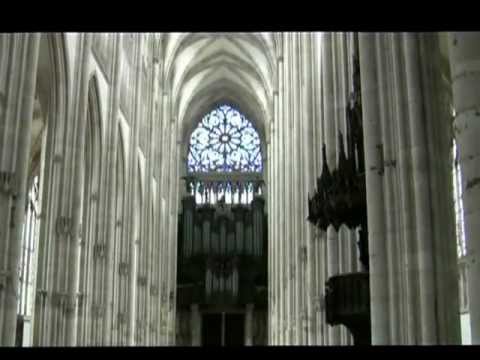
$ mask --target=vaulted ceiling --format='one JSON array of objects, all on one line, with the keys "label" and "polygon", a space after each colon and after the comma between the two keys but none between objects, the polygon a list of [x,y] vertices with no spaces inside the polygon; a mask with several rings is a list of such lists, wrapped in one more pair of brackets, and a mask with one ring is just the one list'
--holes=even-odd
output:
[{"label": "vaulted ceiling", "polygon": [[276,81],[276,61],[278,48],[278,37],[274,33],[169,33],[164,35],[162,40],[164,59],[164,83],[166,88],[171,94],[172,102],[172,116],[179,121],[182,137],[188,134],[205,113],[218,103],[227,102],[237,106],[257,127],[260,133],[264,133],[265,123],[271,118],[272,96]]}]

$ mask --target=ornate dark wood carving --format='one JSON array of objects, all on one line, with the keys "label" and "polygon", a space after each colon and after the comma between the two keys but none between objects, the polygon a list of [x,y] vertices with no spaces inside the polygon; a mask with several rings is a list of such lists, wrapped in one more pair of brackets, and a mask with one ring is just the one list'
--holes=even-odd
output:
[{"label": "ornate dark wood carving", "polygon": [[325,299],[326,307],[326,321],[331,325],[343,324],[350,330],[354,338],[355,345],[369,345],[371,342],[370,317],[369,273],[351,273],[349,274],[344,274],[331,277],[327,282]]},{"label": "ornate dark wood carving", "polygon": [[362,264],[368,269],[368,249],[366,232],[367,226],[366,194],[365,175],[363,156],[363,135],[361,121],[361,113],[360,104],[355,104],[347,109],[347,154],[345,153],[343,133],[339,133],[340,150],[337,168],[331,171],[326,160],[326,147],[324,143],[322,147],[323,167],[321,175],[317,180],[317,188],[312,198],[308,198],[308,220],[325,232],[330,224],[338,231],[341,225],[344,224],[351,229],[361,228],[359,247]]},{"label": "ornate dark wood carving", "polygon": [[358,243],[359,257],[365,271],[357,273],[341,274],[329,278],[326,284],[325,297],[327,323],[333,326],[343,324],[351,331],[356,345],[363,345],[371,343],[369,280],[368,232],[367,223],[366,191],[363,138],[359,64],[358,59],[354,59],[354,90],[351,95],[350,103],[346,110],[347,125],[346,144],[346,153],[343,134],[339,131],[339,154],[337,166],[333,171],[329,168],[326,157],[326,145],[322,146],[323,167],[321,175],[317,180],[317,187],[312,197],[308,196],[308,221],[324,231],[331,225],[338,231],[341,225],[345,224],[349,229],[359,229],[359,239]]}]

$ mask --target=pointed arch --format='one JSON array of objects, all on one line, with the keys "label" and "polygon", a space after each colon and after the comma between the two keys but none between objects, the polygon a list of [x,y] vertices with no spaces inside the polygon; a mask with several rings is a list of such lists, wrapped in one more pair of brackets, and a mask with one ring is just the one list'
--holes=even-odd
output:
[{"label": "pointed arch", "polygon": [[84,300],[79,308],[79,318],[77,326],[77,344],[82,345],[92,345],[91,327],[93,301],[95,288],[97,265],[94,259],[94,248],[99,236],[98,229],[98,218],[100,211],[99,204],[101,189],[103,141],[103,130],[97,77],[94,73],[89,80],[87,100],[87,110],[83,166],[84,181],[83,186],[82,231],[82,238],[80,251],[79,286],[79,292]]},{"label": "pointed arch", "polygon": [[147,256],[143,235],[144,231],[142,226],[144,197],[144,161],[142,152],[137,148],[136,165],[136,181],[134,201],[133,249],[132,260],[133,269],[131,282],[132,290],[132,300],[130,309],[131,313],[131,319],[130,340],[132,345],[138,345],[140,341],[138,325],[141,323],[141,316],[146,305],[144,300],[145,298],[145,289],[139,286],[137,279],[140,274],[145,272],[143,259]]},{"label": "pointed arch", "polygon": [[[58,262],[53,266],[49,263],[52,258],[57,260],[54,235],[55,221],[54,215],[59,205],[55,195],[58,191],[61,180],[59,171],[55,171],[56,163],[63,153],[65,144],[63,140],[69,114],[69,105],[70,101],[69,90],[71,86],[69,56],[68,58],[65,34],[57,33],[43,33],[40,39],[39,58],[37,68],[37,75],[36,90],[39,107],[44,120],[43,136],[45,140],[41,149],[45,155],[45,163],[40,175],[41,213],[47,215],[41,219],[38,249],[36,287],[37,291],[52,291],[53,287],[49,279],[53,278]],[[34,313],[33,345],[38,346],[57,343],[51,340],[57,334],[45,330],[48,325],[47,320],[47,314],[48,308],[47,303],[36,302]]]},{"label": "pointed arch", "polygon": [[189,172],[232,172],[236,171],[251,172],[262,172],[262,153],[260,150],[260,139],[258,133],[254,128],[251,122],[237,109],[229,104],[224,103],[219,106],[212,109],[197,123],[197,126],[190,136],[188,157],[187,158],[187,167]]},{"label": "pointed arch", "polygon": [[126,168],[126,143],[120,120],[118,118],[117,127],[117,135],[114,190],[113,205],[114,222],[113,243],[113,300],[113,309],[112,318],[113,322],[112,339],[112,344],[121,346],[127,345],[128,340],[127,336],[128,330],[128,312],[131,300],[128,295],[129,285],[127,274],[130,266],[130,248],[125,234],[126,224],[125,214],[126,200],[126,181],[127,177]]}]

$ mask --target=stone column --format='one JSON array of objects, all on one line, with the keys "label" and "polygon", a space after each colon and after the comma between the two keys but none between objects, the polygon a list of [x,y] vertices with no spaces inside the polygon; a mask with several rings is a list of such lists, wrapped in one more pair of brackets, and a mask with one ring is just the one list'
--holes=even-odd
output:
[{"label": "stone column", "polygon": [[385,239],[384,238],[385,232],[383,188],[383,182],[381,170],[383,166],[381,158],[382,145],[379,107],[379,94],[382,90],[377,75],[377,34],[360,34],[359,40],[363,118],[363,123],[367,197],[368,224],[369,238],[370,280],[372,345],[385,345],[389,343],[388,289]]},{"label": "stone column", "polygon": [[316,117],[315,109],[312,102],[316,101],[315,96],[316,75],[314,71],[314,34],[304,34],[302,39],[305,43],[305,56],[302,57],[303,63],[302,82],[306,82],[303,88],[303,102],[302,104],[304,116],[302,119],[302,137],[304,146],[301,150],[304,167],[302,175],[304,191],[301,200],[304,211],[304,217],[301,218],[302,224],[305,228],[304,257],[304,272],[306,276],[304,290],[306,319],[305,330],[305,338],[303,344],[307,345],[311,345],[315,344],[314,337],[315,336],[314,305],[313,300],[316,294],[314,283],[315,276],[312,264],[315,260],[313,255],[314,227],[305,220],[308,215],[308,207],[307,198],[313,194],[316,170],[315,165],[315,133],[314,129]]},{"label": "stone column", "polygon": [[122,36],[119,33],[115,38],[114,50],[115,58],[113,69],[110,110],[109,115],[109,126],[107,132],[107,144],[106,148],[107,154],[106,169],[107,167],[106,182],[106,192],[104,200],[104,221],[103,232],[105,251],[105,258],[102,259],[103,271],[102,278],[104,286],[101,290],[96,303],[98,321],[101,334],[98,334],[100,344],[104,346],[108,346],[112,345],[112,334],[113,328],[112,324],[114,316],[112,303],[114,290],[113,277],[113,269],[115,265],[114,254],[113,228],[115,215],[115,209],[113,200],[116,195],[115,186],[117,155],[118,119],[120,103],[121,73],[122,66],[121,45]]},{"label": "stone column", "polygon": [[419,288],[422,332],[422,344],[429,345],[435,344],[437,340],[435,310],[431,303],[435,296],[434,271],[433,256],[432,221],[429,207],[430,203],[430,189],[428,169],[426,165],[428,160],[426,150],[423,149],[426,137],[424,124],[425,120],[420,68],[419,61],[418,34],[407,34],[404,38],[404,44],[407,86],[407,92],[410,126],[410,135],[412,151],[412,160],[414,180],[415,206],[415,212],[417,219],[416,233],[419,256]]},{"label": "stone column", "polygon": [[[4,54],[0,54],[0,69],[6,69],[5,73],[0,73],[0,134],[2,138],[0,142],[0,272],[0,346],[13,346],[15,342],[17,314],[18,268],[21,253],[22,231],[25,215],[24,211],[27,191],[27,183],[30,149],[32,120],[35,92],[40,38],[40,34],[2,34],[0,40],[3,49],[12,49]],[[8,60],[10,65],[2,67]],[[3,79],[8,78],[8,82],[3,83]]]},{"label": "stone column", "polygon": [[162,206],[163,185],[162,180],[163,169],[162,165],[163,147],[163,141],[156,141],[164,136],[163,121],[163,108],[164,104],[163,87],[163,57],[161,43],[158,38],[161,35],[154,35],[150,42],[153,43],[153,62],[154,70],[153,89],[152,114],[151,121],[153,130],[150,137],[150,141],[152,141],[152,159],[154,159],[152,164],[154,176],[157,181],[157,186],[156,190],[157,198],[157,218],[155,224],[155,233],[157,245],[159,249],[159,253],[155,257],[155,261],[158,262],[157,267],[159,273],[156,280],[157,295],[156,298],[157,305],[156,310],[157,345],[162,345],[162,336],[161,332],[162,326],[162,304],[161,293],[163,277],[162,267],[164,254],[162,252],[163,240],[162,235],[164,231],[163,220],[164,213]]},{"label": "stone column", "polygon": [[[397,266],[398,262],[401,257],[401,253],[397,247],[400,242],[399,231],[395,226],[400,216],[397,212],[399,202],[394,196],[396,195],[394,186],[399,174],[395,166],[383,166],[384,174],[384,202],[385,226],[384,241],[386,245],[386,261],[388,265],[389,303],[390,328],[391,333],[389,343],[393,345],[396,332],[395,330],[401,327],[400,321],[396,315],[401,303],[401,295],[396,292],[398,288],[397,284],[400,279],[400,275]],[[393,91],[391,71],[393,66],[388,61],[388,56],[381,56],[377,64],[378,70],[378,78],[380,84],[389,84],[388,90],[383,91],[379,97],[381,126],[381,135],[383,142],[382,149],[385,163],[392,163],[396,160],[395,146],[397,142],[393,134],[395,122],[391,120],[395,118],[394,109],[398,111],[403,105],[399,104],[397,109],[394,108],[395,102],[392,93]],[[386,34],[382,39],[382,54],[390,53],[393,47],[391,34]],[[400,121],[404,121],[404,117],[399,117]],[[385,42],[390,45],[386,47]]]},{"label": "stone column", "polygon": [[[332,50],[334,47],[335,35],[330,33],[323,34],[323,46],[322,59],[324,99],[323,107],[326,151],[327,161],[330,171],[336,169],[336,148],[337,144],[336,127],[336,117],[334,103],[336,99],[334,84],[334,74],[337,69],[334,67]],[[338,234],[332,226],[329,226],[326,233],[326,242],[328,258],[326,259],[327,263],[327,275],[324,280],[326,282],[330,276],[338,275]],[[340,338],[340,331],[338,326],[333,327],[328,325],[329,345],[338,345]],[[323,294],[325,290],[325,284],[321,284],[321,290]]]},{"label": "stone column", "polygon": [[465,235],[467,245],[468,291],[470,314],[472,344],[480,345],[480,289],[478,285],[480,277],[480,159],[480,147],[478,143],[480,136],[480,33],[461,32],[463,33],[451,33],[449,39],[451,72],[453,89],[453,100],[455,111],[455,120],[454,124],[455,134],[460,156],[460,163],[462,174],[462,187],[464,207]]},{"label": "stone column", "polygon": [[[83,187],[83,175],[82,162],[84,151],[84,144],[88,89],[88,73],[91,39],[91,34],[78,35],[75,56],[79,61],[74,68],[72,82],[68,83],[61,66],[52,70],[61,74],[51,90],[53,103],[59,104],[50,110],[48,122],[48,136],[46,164],[43,174],[45,187],[42,191],[45,196],[42,206],[43,219],[38,254],[39,260],[37,289],[37,301],[35,310],[34,345],[71,346],[76,342],[76,328],[78,276],[78,258]],[[72,96],[73,101],[62,107],[66,94],[65,89],[70,90],[67,94]],[[51,49],[55,53],[62,44],[57,41]],[[58,60],[62,62],[60,54]]]},{"label": "stone column", "polygon": [[162,264],[161,269],[162,274],[161,299],[161,335],[160,339],[162,345],[166,345],[167,317],[168,305],[167,301],[168,297],[167,279],[168,261],[168,256],[167,247],[169,239],[167,231],[170,217],[169,216],[169,187],[169,169],[168,162],[170,158],[170,150],[171,132],[168,107],[170,104],[168,94],[165,89],[163,93],[162,112],[162,138],[161,179],[161,198],[165,205],[162,211],[162,218],[161,227],[162,231],[160,235],[161,239]]},{"label": "stone column", "polygon": [[[315,345],[326,345],[327,343],[325,336],[327,326],[325,322],[324,293],[325,275],[326,263],[327,259],[325,250],[326,246],[326,233],[315,228],[314,232],[313,261],[313,265],[315,276],[315,293],[313,301],[315,312],[316,325],[315,330]],[[316,87],[317,93],[314,100],[316,117],[314,119],[314,130],[315,140],[314,144],[315,152],[315,185],[316,183],[316,178],[320,176],[323,165],[322,152],[321,152],[325,137],[324,126],[325,126],[324,115],[325,92],[324,85],[323,69],[324,57],[323,34],[316,34],[315,45],[315,69]]]},{"label": "stone column", "polygon": [[[348,72],[347,63],[349,59],[346,52],[347,37],[345,32],[335,34],[334,42],[334,46],[332,50],[333,55],[334,79],[334,84],[335,98],[334,102],[335,134],[337,139],[340,132],[342,133],[344,141],[344,150],[347,154],[346,148],[347,144],[346,119],[346,105],[348,98],[347,72]],[[347,249],[346,244],[348,229],[346,225],[342,225],[337,232],[338,264],[337,273],[341,274],[348,272],[347,267],[345,254]],[[339,342],[340,345],[346,345],[347,340],[347,329],[343,326],[339,326],[339,331],[340,335]],[[338,154],[342,145],[339,141],[336,144],[336,153]]]},{"label": "stone column", "polygon": [[284,96],[285,112],[282,128],[283,136],[284,158],[284,191],[282,195],[284,200],[284,206],[282,212],[284,219],[284,241],[285,251],[283,259],[285,266],[285,274],[286,298],[284,331],[285,335],[284,344],[289,345],[293,344],[295,325],[294,293],[295,285],[294,275],[295,269],[295,250],[293,244],[292,227],[293,223],[292,219],[293,213],[291,208],[292,204],[293,191],[294,191],[292,182],[293,178],[292,164],[293,129],[294,115],[293,108],[292,89],[296,86],[292,74],[292,44],[293,34],[287,32],[284,46],[285,52],[285,83],[289,85],[284,88],[285,98]]},{"label": "stone column", "polygon": [[277,284],[276,281],[276,267],[277,261],[276,254],[277,248],[275,240],[275,225],[274,212],[276,201],[274,179],[274,163],[275,159],[274,155],[275,133],[275,122],[278,121],[278,90],[274,94],[274,111],[273,120],[270,125],[270,140],[268,146],[269,173],[268,174],[268,211],[267,215],[268,219],[267,231],[268,239],[268,250],[267,257],[269,266],[268,275],[268,287],[269,291],[268,306],[268,336],[267,345],[275,345],[275,334],[277,314],[276,305],[278,302],[276,295]]},{"label": "stone column", "polygon": [[[277,194],[278,198],[277,213],[276,217],[278,222],[277,230],[279,249],[278,259],[279,263],[278,281],[279,287],[278,297],[279,319],[277,326],[278,337],[277,338],[277,344],[281,345],[286,344],[286,338],[285,334],[286,324],[286,313],[287,293],[286,291],[288,279],[286,273],[287,264],[285,253],[286,255],[285,219],[283,217],[283,210],[285,207],[285,196],[286,180],[283,171],[285,164],[285,120],[286,114],[284,77],[286,66],[283,51],[281,51],[282,56],[279,60],[279,99],[281,107],[278,125],[277,158],[277,175],[278,183]],[[282,39],[285,43],[286,34],[282,34]]]},{"label": "stone column", "polygon": [[[282,140],[283,115],[284,111],[283,101],[284,97],[283,88],[283,73],[284,69],[282,56],[281,52],[277,60],[278,78],[279,85],[277,98],[278,102],[278,117],[277,115],[274,137],[274,155],[275,157],[273,178],[275,179],[275,200],[274,213],[271,215],[275,217],[274,230],[274,239],[276,246],[275,254],[276,262],[275,280],[276,288],[275,298],[276,320],[275,328],[273,329],[275,336],[275,340],[274,344],[278,345],[282,344],[283,338],[283,326],[284,322],[283,315],[284,293],[284,280],[283,271],[284,267],[283,256],[283,231],[282,222],[280,218],[280,210],[283,206],[282,195],[282,190],[283,178],[280,174],[282,169],[282,160],[281,156],[283,147]],[[279,37],[282,39],[283,35]]]},{"label": "stone column", "polygon": [[[415,239],[415,217],[410,210],[414,191],[410,185],[411,175],[408,132],[407,111],[404,105],[407,101],[404,86],[404,70],[402,41],[401,34],[393,34],[392,45],[392,75],[395,112],[394,130],[397,140],[396,159],[398,163],[396,179],[399,190],[398,205],[398,212],[400,220],[399,229],[399,245],[400,251],[393,254],[401,264],[403,269],[397,278],[401,285],[399,289],[401,296],[399,300],[400,310],[404,312],[403,323],[397,325],[405,333],[402,344],[416,344],[416,335],[420,330],[418,311],[417,280],[415,273],[416,258],[414,254],[413,246]],[[390,343],[394,343],[395,339],[393,331]]]},{"label": "stone column", "polygon": [[[272,227],[269,234],[272,244],[272,253],[269,257],[273,263],[273,272],[270,277],[272,285],[273,299],[269,306],[273,307],[272,319],[270,332],[272,336],[271,345],[278,345],[280,322],[281,324],[280,311],[280,306],[281,302],[280,297],[281,286],[280,277],[280,254],[279,227],[278,218],[279,196],[278,197],[279,180],[278,173],[279,169],[278,158],[279,126],[280,107],[278,90],[274,97],[276,113],[272,133],[272,139],[271,144],[272,150],[271,163],[272,161],[271,184],[271,196],[272,210],[268,215],[271,220]],[[277,72],[280,73],[280,69],[279,62],[277,62]]]},{"label": "stone column", "polygon": [[302,36],[298,33],[294,33],[292,41],[292,73],[294,80],[294,85],[292,94],[293,110],[293,130],[290,134],[293,146],[291,148],[292,166],[288,168],[292,169],[292,206],[293,212],[290,218],[292,219],[291,238],[293,250],[292,256],[294,263],[294,275],[293,279],[294,283],[293,293],[294,315],[294,324],[292,344],[300,346],[303,342],[303,315],[305,296],[303,292],[303,283],[306,279],[303,267],[303,257],[304,229],[305,224],[303,222],[305,218],[303,211],[305,204],[303,193],[303,186],[302,182],[304,177],[303,164],[303,160],[301,154],[302,150],[309,151],[304,148],[305,143],[302,139],[301,129],[305,126],[302,120],[303,113],[301,88],[302,82],[302,70],[303,66],[301,57],[303,47]]},{"label": "stone column", "polygon": [[[127,337],[122,345],[136,345],[137,315],[139,287],[137,281],[139,262],[145,260],[138,254],[140,241],[139,228],[141,221],[138,213],[140,209],[135,208],[135,204],[139,204],[142,195],[139,191],[140,174],[139,170],[140,160],[138,151],[140,144],[146,144],[142,151],[147,159],[155,159],[154,149],[158,142],[151,140],[158,129],[154,125],[150,125],[155,130],[147,134],[143,131],[145,124],[156,122],[154,116],[159,116],[155,111],[155,103],[158,93],[158,62],[151,62],[151,68],[142,61],[144,49],[148,49],[150,37],[136,36],[136,50],[134,62],[135,66],[130,70],[135,72],[135,81],[132,99],[132,129],[127,163],[131,164],[128,168],[129,177],[126,183],[127,188],[125,213],[126,223],[125,233],[127,234],[126,253],[128,268],[128,279],[125,287],[127,322],[122,326],[126,326]],[[150,287],[151,296],[155,298],[155,313],[158,314],[158,307],[160,302],[158,298],[158,280],[153,283]],[[147,180],[152,177],[154,164],[148,161],[145,171]],[[153,253],[159,257],[160,249],[156,248]],[[145,70],[150,76],[147,80],[143,75]],[[156,334],[158,339],[158,324],[155,324]],[[157,201],[156,208],[160,205]],[[158,264],[159,260],[154,262]]]},{"label": "stone column", "polygon": [[[178,180],[174,183],[175,185],[173,191],[174,196],[172,220],[173,225],[172,242],[172,249],[170,255],[172,261],[171,266],[171,273],[170,277],[171,285],[171,301],[170,305],[171,321],[170,319],[171,327],[170,340],[169,345],[175,345],[176,321],[175,322],[176,308],[176,302],[177,270],[177,257],[178,221],[179,206],[180,186],[180,175],[179,164],[180,166],[179,157],[181,152],[180,148],[181,142],[177,140],[175,144],[176,153],[173,158],[174,162],[174,177]],[[175,130],[175,134],[177,134],[178,123],[176,123]]]}]

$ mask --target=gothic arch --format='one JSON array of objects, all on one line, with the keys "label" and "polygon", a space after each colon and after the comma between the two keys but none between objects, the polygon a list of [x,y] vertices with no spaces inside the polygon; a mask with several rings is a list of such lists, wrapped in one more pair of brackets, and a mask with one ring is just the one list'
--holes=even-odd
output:
[{"label": "gothic arch", "polygon": [[154,309],[159,309],[159,305],[154,303],[159,301],[154,289],[158,289],[158,285],[161,277],[161,268],[159,259],[160,249],[160,243],[156,237],[156,226],[158,218],[157,205],[157,188],[155,179],[152,176],[150,183],[150,196],[148,214],[150,245],[150,253],[147,255],[149,259],[147,262],[149,268],[152,269],[152,274],[148,279],[146,290],[146,293],[149,299],[148,304],[151,309],[148,320],[148,328],[149,330],[147,338],[149,339],[149,345],[157,343],[159,333],[158,324],[159,313]]},{"label": "gothic arch", "polygon": [[190,106],[183,115],[181,123],[182,123],[180,137],[184,143],[188,140],[193,130],[204,115],[210,110],[223,103],[227,103],[234,106],[251,121],[264,142],[266,141],[266,128],[265,123],[269,116],[267,109],[262,108],[257,99],[245,89],[238,86],[230,82],[222,83],[216,82],[202,89],[194,95],[190,102]]},{"label": "gothic arch", "polygon": [[97,265],[95,261],[94,247],[98,240],[98,221],[101,187],[102,167],[103,129],[101,115],[100,100],[98,90],[98,85],[96,76],[92,75],[89,81],[87,106],[86,131],[84,150],[83,172],[84,176],[83,189],[84,194],[82,212],[82,246],[80,252],[80,265],[79,292],[82,298],[78,323],[77,336],[77,342],[81,345],[90,345],[91,341],[89,321],[92,315],[91,311],[93,303],[93,294],[95,290],[95,283],[99,280],[96,274],[97,270]]},{"label": "gothic arch", "polygon": [[136,159],[137,169],[136,183],[135,185],[133,238],[134,245],[133,262],[133,269],[131,282],[134,293],[132,295],[133,300],[131,304],[131,340],[132,344],[138,344],[139,342],[138,324],[141,323],[141,315],[146,305],[144,301],[145,295],[145,290],[138,285],[138,277],[145,272],[143,259],[147,256],[145,245],[144,233],[142,224],[143,224],[144,185],[144,173],[140,149],[138,150]]},{"label": "gothic arch", "polygon": [[93,162],[92,170],[89,175],[92,178],[84,180],[92,182],[92,192],[96,193],[99,192],[101,171],[101,159],[103,151],[103,141],[104,137],[103,130],[103,123],[101,113],[101,106],[98,88],[98,80],[95,74],[90,78],[88,92],[87,113],[85,145],[86,150],[90,149]]},{"label": "gothic arch", "polygon": [[[38,136],[44,136],[43,146],[35,146],[35,139],[32,143],[31,158],[40,160],[39,153],[44,152],[45,160],[45,165],[40,175],[41,213],[50,215],[42,218],[39,237],[36,285],[37,292],[46,291],[52,287],[48,282],[56,270],[51,262],[60,261],[51,244],[54,240],[52,236],[55,230],[54,218],[55,210],[59,205],[55,195],[58,191],[57,187],[61,180],[61,174],[55,168],[63,153],[64,145],[63,140],[69,112],[68,105],[70,100],[69,95],[70,82],[69,75],[69,65],[64,33],[41,34],[40,41],[36,88],[37,110],[40,115]],[[35,318],[33,334],[33,345],[39,345],[51,343],[52,333],[48,330],[45,316],[48,308],[48,302],[40,299],[35,302],[34,314]],[[39,169],[38,165],[31,161],[29,178],[31,182],[35,171]]]},{"label": "gothic arch", "polygon": [[128,295],[129,285],[128,278],[128,274],[130,266],[130,249],[126,234],[127,222],[125,218],[126,208],[127,175],[126,150],[126,145],[124,135],[119,118],[117,128],[117,135],[114,191],[113,198],[114,230],[112,235],[113,261],[113,286],[112,300],[113,304],[112,323],[113,328],[112,335],[112,343],[120,345],[127,345],[128,319],[129,302],[131,301]]},{"label": "gothic arch", "polygon": [[41,152],[47,150],[42,148],[50,143],[53,137],[58,136],[55,129],[63,127],[61,123],[57,123],[58,119],[66,119],[67,117],[69,99],[68,94],[69,85],[68,80],[68,66],[64,34],[42,34],[40,39],[39,54],[37,69],[36,96],[34,108],[32,128],[32,137],[28,184],[28,188],[33,180],[34,176],[40,173]]},{"label": "gothic arch", "polygon": [[171,34],[166,38],[164,63],[165,92],[170,94],[171,102],[171,117],[179,122],[179,135],[183,142],[188,131],[193,128],[200,115],[194,109],[205,103],[203,111],[212,106],[211,103],[224,101],[241,103],[238,107],[255,123],[259,133],[264,134],[268,128],[265,124],[271,119],[272,97],[276,70],[274,56],[276,45],[273,37],[263,34],[217,34]]},{"label": "gothic arch", "polygon": [[[267,145],[265,123],[265,119],[269,116],[264,110],[253,95],[243,89],[234,88],[236,87],[232,84],[226,87],[218,83],[210,86],[197,93],[188,111],[185,115],[185,119],[181,122],[185,126],[181,131],[180,138],[182,142],[180,161],[185,163],[188,155],[191,134],[203,117],[212,110],[223,104],[229,104],[235,108],[251,122],[260,137],[260,144],[263,162],[263,171],[266,175],[267,165],[266,166],[267,157]],[[180,166],[181,176],[185,175],[185,166]]]}]

